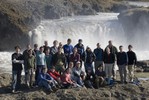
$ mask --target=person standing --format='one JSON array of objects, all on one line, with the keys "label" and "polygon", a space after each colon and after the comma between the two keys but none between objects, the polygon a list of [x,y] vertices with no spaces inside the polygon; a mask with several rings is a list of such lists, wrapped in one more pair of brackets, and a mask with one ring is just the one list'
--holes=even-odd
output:
[{"label": "person standing", "polygon": [[31,48],[28,52],[27,62],[26,73],[26,83],[29,88],[33,86],[33,73],[35,70],[35,64],[36,66],[35,62],[36,64],[35,57],[33,54],[33,50]]},{"label": "person standing", "polygon": [[128,48],[128,53],[127,51],[128,59],[128,67],[129,81],[132,82],[133,82],[134,74],[135,66],[137,62],[137,58],[135,52],[132,51],[132,47],[133,49],[132,45],[129,45]]},{"label": "person standing", "polygon": [[34,44],[34,51],[35,55],[34,55],[35,57],[38,51],[39,53],[38,45],[39,44]]},{"label": "person standing", "polygon": [[46,67],[46,62],[45,53],[42,51],[44,51],[44,47],[42,46],[41,45],[39,52],[37,54],[36,59],[36,63],[37,67],[36,65],[35,79],[35,82],[37,85],[38,81],[38,77],[42,70],[42,69]]},{"label": "person standing", "polygon": [[94,73],[93,68],[93,63],[95,60],[95,55],[92,51],[90,47],[87,47],[85,52],[83,54],[82,58],[84,62],[84,63],[86,74],[89,68],[93,74]]},{"label": "person standing", "polygon": [[125,83],[126,85],[127,81],[127,66],[128,60],[127,53],[123,51],[123,46],[119,46],[120,53],[119,51],[117,54],[117,64],[119,69],[120,79],[122,84]]},{"label": "person standing", "polygon": [[22,71],[23,67],[22,69],[22,64],[24,63],[23,56],[20,52],[20,47],[19,46],[15,46],[15,53],[13,53],[11,57],[12,63],[12,90],[13,94],[18,88],[19,90],[21,83],[21,75]]},{"label": "person standing", "polygon": [[[67,42],[68,43],[63,46],[64,53],[66,57],[67,61],[68,66],[69,65],[69,61],[70,63],[69,58],[70,56],[73,52],[73,46],[71,44],[71,39],[68,39]],[[65,65],[65,67],[66,67],[66,66]]]},{"label": "person standing", "polygon": [[84,50],[84,45],[82,44],[83,40],[81,39],[79,39],[78,42],[79,43],[75,45],[75,49],[76,47],[77,49],[78,54],[80,54],[80,58],[81,68],[82,66],[82,57]]},{"label": "person standing", "polygon": [[99,43],[97,43],[97,47],[98,48],[94,49],[94,53],[96,57],[95,62],[95,72],[99,66],[103,67],[103,57],[104,53],[102,48],[101,48]]},{"label": "person standing", "polygon": [[46,66],[49,71],[52,67],[52,55],[49,48],[48,47],[45,51]]},{"label": "person standing", "polygon": [[77,48],[74,48],[73,50],[73,54],[70,55],[69,61],[72,62],[73,62],[74,66],[77,64],[75,63],[79,61],[80,63],[80,56],[77,52]]},{"label": "person standing", "polygon": [[115,62],[115,55],[112,53],[111,53],[109,48],[107,46],[106,51],[106,53],[104,53],[104,57],[105,69],[106,77],[108,80],[108,82],[107,82],[109,86],[110,82],[112,76],[112,72],[113,66]]},{"label": "person standing", "polygon": [[[107,47],[105,48],[109,48],[111,53],[114,54],[115,58],[116,59],[116,55],[118,51],[117,49],[113,44],[112,40],[108,40],[110,41],[107,43],[109,43]],[[116,79],[116,67],[115,69],[116,65],[116,60],[115,61],[115,62],[113,66],[112,71],[113,79]],[[106,52],[106,49],[105,50]]]},{"label": "person standing", "polygon": [[53,55],[58,52],[58,41],[56,40],[53,41],[53,46],[51,48],[51,54]]}]

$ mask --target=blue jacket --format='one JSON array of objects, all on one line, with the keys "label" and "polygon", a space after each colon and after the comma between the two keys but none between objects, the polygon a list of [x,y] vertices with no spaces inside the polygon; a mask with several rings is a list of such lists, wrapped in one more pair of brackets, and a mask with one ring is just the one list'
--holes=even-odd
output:
[{"label": "blue jacket", "polygon": [[83,54],[84,50],[84,45],[82,43],[81,47],[78,43],[77,45],[76,43],[75,48],[77,48],[78,52],[80,55],[81,56]]},{"label": "blue jacket", "polygon": [[73,51],[73,47],[74,46],[70,45],[67,44],[63,46],[64,54],[70,55]]},{"label": "blue jacket", "polygon": [[44,74],[45,73],[40,73],[39,76],[39,80],[38,78],[39,81],[37,82],[44,81],[48,82],[48,80],[53,80],[53,79],[48,73]]},{"label": "blue jacket", "polygon": [[94,60],[99,61],[103,61],[103,49],[99,48],[95,48],[97,49],[94,49],[94,53],[96,57],[96,59]]},{"label": "blue jacket", "polygon": [[118,52],[117,55],[117,64],[119,65],[123,65],[128,63],[128,59],[127,54],[126,52]]}]

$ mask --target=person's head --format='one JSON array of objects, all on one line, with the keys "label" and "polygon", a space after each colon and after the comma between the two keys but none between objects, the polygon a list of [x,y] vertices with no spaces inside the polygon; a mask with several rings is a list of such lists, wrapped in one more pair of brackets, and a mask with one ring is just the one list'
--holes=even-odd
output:
[{"label": "person's head", "polygon": [[42,68],[42,73],[46,74],[47,72],[47,68],[43,67],[45,68]]},{"label": "person's head", "polygon": [[70,68],[67,68],[64,73],[70,74]]},{"label": "person's head", "polygon": [[81,64],[79,60],[77,63],[76,61],[76,68],[80,68],[81,66]]},{"label": "person's head", "polygon": [[62,53],[62,50],[63,48],[59,46],[58,49],[58,53]]},{"label": "person's head", "polygon": [[31,49],[31,45],[29,44],[27,44],[26,48],[28,49],[26,50],[30,50]]},{"label": "person's head", "polygon": [[91,48],[87,46],[86,51],[90,52],[91,50]]},{"label": "person's head", "polygon": [[69,62],[69,64],[68,68],[73,68],[74,64],[73,62]]},{"label": "person's head", "polygon": [[50,51],[50,49],[48,48],[45,49],[45,54],[48,55],[49,55]]},{"label": "person's head", "polygon": [[73,52],[74,54],[78,52],[76,51],[78,51],[76,47],[73,49]]},{"label": "person's head", "polygon": [[120,52],[124,51],[123,50],[123,46],[122,45],[120,46],[119,47]]},{"label": "person's head", "polygon": [[106,51],[109,55],[110,51],[110,48],[108,47],[107,46]]},{"label": "person's head", "polygon": [[35,50],[38,49],[38,44],[34,44],[34,48]]},{"label": "person's head", "polygon": [[19,47],[18,45],[14,47],[17,54],[18,53],[20,52],[20,45]]},{"label": "person's head", "polygon": [[109,40],[108,44],[109,42],[109,46],[113,46],[112,41],[113,40]]},{"label": "person's head", "polygon": [[45,46],[48,46],[48,41],[44,41]]},{"label": "person's head", "polygon": [[59,47],[63,47],[63,46],[62,42],[59,42]]},{"label": "person's head", "polygon": [[55,66],[52,66],[52,68],[50,69],[53,73],[55,70]]},{"label": "person's head", "polygon": [[102,71],[103,71],[103,67],[102,66],[98,66],[97,70]]},{"label": "person's head", "polygon": [[42,45],[40,48],[40,52],[43,52],[44,51],[44,47]]},{"label": "person's head", "polygon": [[79,39],[78,42],[80,44],[82,44],[83,40],[81,39]]},{"label": "person's head", "polygon": [[132,47],[133,49],[132,45],[128,45],[128,50],[131,51],[132,51]]},{"label": "person's head", "polygon": [[55,40],[54,39],[53,44],[56,48],[58,44],[58,42],[59,41]]},{"label": "person's head", "polygon": [[31,55],[33,54],[33,50],[31,48],[29,51],[28,49],[28,54]]},{"label": "person's head", "polygon": [[97,43],[97,48],[100,48],[100,43]]},{"label": "person's head", "polygon": [[93,72],[92,71],[89,67],[87,70],[87,74],[89,75]]},{"label": "person's head", "polygon": [[67,39],[67,43],[68,45],[71,44],[71,39],[69,39],[71,38]]}]

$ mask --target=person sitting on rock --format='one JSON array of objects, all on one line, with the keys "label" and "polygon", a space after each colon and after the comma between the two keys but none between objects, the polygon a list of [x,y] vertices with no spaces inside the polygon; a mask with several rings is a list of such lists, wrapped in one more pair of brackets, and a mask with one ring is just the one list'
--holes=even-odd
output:
[{"label": "person sitting on rock", "polygon": [[94,89],[95,78],[95,74],[91,72],[93,71],[90,69],[88,69],[86,75],[85,81],[85,85],[87,88],[91,88]]},{"label": "person sitting on rock", "polygon": [[48,73],[53,79],[54,77],[54,81],[55,79],[59,84],[61,82],[60,77],[61,75],[56,71],[54,65],[49,71],[48,69]]},{"label": "person sitting on rock", "polygon": [[61,76],[61,80],[63,88],[65,88],[66,89],[77,85],[76,84],[73,80],[72,82],[70,71],[70,68],[67,68]]},{"label": "person sitting on rock", "polygon": [[83,71],[82,71],[80,62],[77,62],[76,65],[72,70],[72,79],[79,85],[83,87],[84,87],[84,83],[83,82],[85,76]]},{"label": "person sitting on rock", "polygon": [[39,75],[39,79],[38,83],[39,87],[43,87],[45,88],[50,92],[54,92],[52,91],[57,89],[56,86],[57,83],[56,82],[47,72],[47,68],[43,68],[41,73]]},{"label": "person sitting on rock", "polygon": [[107,83],[105,83],[105,78],[106,74],[105,76],[105,71],[103,71],[103,67],[99,66],[98,67],[96,71],[95,70],[95,74],[96,80],[95,78],[96,87],[98,88],[103,86]]}]

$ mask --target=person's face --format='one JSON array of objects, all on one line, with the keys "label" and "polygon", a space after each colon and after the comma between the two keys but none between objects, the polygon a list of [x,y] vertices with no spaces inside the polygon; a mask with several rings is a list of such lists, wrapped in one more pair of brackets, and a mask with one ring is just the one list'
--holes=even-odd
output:
[{"label": "person's face", "polygon": [[28,50],[32,48],[31,47],[30,45],[27,45],[27,48]]},{"label": "person's face", "polygon": [[50,53],[50,49],[47,49],[46,52],[46,54],[49,54]]},{"label": "person's face", "polygon": [[76,53],[77,53],[77,48],[74,48],[73,52]]},{"label": "person's face", "polygon": [[62,48],[59,48],[58,51],[60,54],[62,52]]},{"label": "person's face", "polygon": [[109,40],[109,46],[112,46],[113,45],[111,40],[110,42]]},{"label": "person's face", "polygon": [[29,53],[29,55],[32,55],[32,50],[30,50]]},{"label": "person's face", "polygon": [[102,67],[98,67],[98,70],[101,71],[102,71]]},{"label": "person's face", "polygon": [[82,41],[79,41],[79,44],[82,44]]},{"label": "person's face", "polygon": [[123,51],[123,47],[121,47],[118,49],[122,52]]},{"label": "person's face", "polygon": [[45,46],[48,46],[48,41],[45,41],[44,45],[45,43]]},{"label": "person's face", "polygon": [[73,68],[73,63],[70,62],[69,64],[69,68]]},{"label": "person's face", "polygon": [[43,52],[44,50],[43,46],[41,49],[40,47],[40,52]]},{"label": "person's face", "polygon": [[15,49],[18,54],[20,51],[20,50],[21,49],[17,48]]},{"label": "person's face", "polygon": [[67,44],[71,44],[71,40],[69,40],[68,39]]},{"label": "person's face", "polygon": [[100,48],[100,44],[97,44],[97,48]]},{"label": "person's face", "polygon": [[45,73],[47,73],[47,69],[43,69],[43,73],[47,74]]},{"label": "person's face", "polygon": [[55,70],[55,68],[52,68],[51,71],[54,72]]},{"label": "person's face", "polygon": [[80,68],[81,63],[80,65],[80,63],[76,63],[76,67],[79,68]]},{"label": "person's face", "polygon": [[59,44],[58,43],[57,41],[54,41],[54,45],[55,47]]},{"label": "person's face", "polygon": [[38,49],[38,45],[36,45],[35,44],[34,49]]},{"label": "person's face", "polygon": [[132,49],[132,47],[128,47],[129,51],[133,50]]}]

